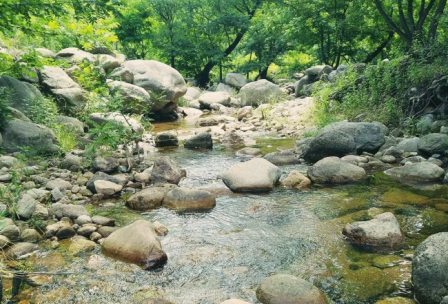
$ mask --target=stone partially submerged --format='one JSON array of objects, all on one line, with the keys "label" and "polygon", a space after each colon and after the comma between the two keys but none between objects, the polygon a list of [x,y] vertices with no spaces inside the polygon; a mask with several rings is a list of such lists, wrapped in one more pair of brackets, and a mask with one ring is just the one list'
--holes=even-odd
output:
[{"label": "stone partially submerged", "polygon": [[317,287],[305,280],[291,275],[281,274],[276,275],[264,279],[256,292],[258,300],[264,304],[326,304],[327,302],[325,295]]},{"label": "stone partially submerged", "polygon": [[312,181],[316,183],[329,184],[335,184],[354,183],[364,181],[367,177],[364,169],[355,165],[345,162],[340,159],[336,157],[328,157],[321,160],[312,166],[308,168],[308,175]]},{"label": "stone partially submerged", "polygon": [[281,174],[281,170],[276,166],[264,159],[256,158],[233,166],[222,175],[223,182],[234,192],[263,192],[272,190],[280,179]]},{"label": "stone partially submerged", "polygon": [[146,270],[163,266],[167,261],[167,256],[163,250],[154,228],[152,224],[148,221],[142,220],[138,220],[132,224],[119,229],[108,236],[104,241],[102,245],[102,252],[111,257],[126,262],[135,264]]},{"label": "stone partially submerged", "polygon": [[432,182],[441,181],[444,174],[444,170],[435,164],[427,162],[420,162],[407,165],[400,167],[396,167],[385,171],[386,174],[392,176],[392,177],[404,182]]},{"label": "stone partially submerged", "polygon": [[371,220],[367,221],[363,221],[347,224],[343,229],[343,233],[351,243],[364,247],[380,250],[385,249],[394,249],[403,242],[403,235],[396,217],[390,212],[384,213],[376,216]]},{"label": "stone partially submerged", "polygon": [[412,261],[412,281],[416,297],[419,303],[432,304],[439,304],[448,293],[448,232],[442,232],[430,236],[418,246]]}]

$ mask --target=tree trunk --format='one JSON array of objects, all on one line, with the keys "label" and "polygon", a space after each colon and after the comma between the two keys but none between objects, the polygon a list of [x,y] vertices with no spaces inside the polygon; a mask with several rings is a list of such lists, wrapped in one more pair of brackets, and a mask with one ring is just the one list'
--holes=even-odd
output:
[{"label": "tree trunk", "polygon": [[267,79],[268,72],[269,66],[265,68],[264,68],[259,71],[259,74],[258,79]]},{"label": "tree trunk", "polygon": [[384,48],[389,44],[392,39],[394,35],[394,32],[391,31],[385,41],[384,41],[378,46],[376,50],[369,54],[364,61],[364,63],[369,63],[375,59],[378,55],[380,55]]}]

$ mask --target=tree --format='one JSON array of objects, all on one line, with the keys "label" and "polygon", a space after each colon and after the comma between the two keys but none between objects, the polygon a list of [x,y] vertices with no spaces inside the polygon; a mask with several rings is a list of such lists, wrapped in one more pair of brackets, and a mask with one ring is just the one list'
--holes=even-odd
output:
[{"label": "tree", "polygon": [[375,5],[384,20],[391,30],[400,36],[407,44],[409,49],[413,44],[415,40],[417,40],[424,43],[435,39],[440,21],[446,6],[448,0],[407,0],[405,4],[402,0],[393,1],[379,0],[374,0]]}]

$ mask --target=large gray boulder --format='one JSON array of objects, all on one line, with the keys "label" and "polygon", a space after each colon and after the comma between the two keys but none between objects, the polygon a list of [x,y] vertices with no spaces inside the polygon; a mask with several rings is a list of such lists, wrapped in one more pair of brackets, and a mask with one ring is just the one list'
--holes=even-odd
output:
[{"label": "large gray boulder", "polygon": [[444,174],[444,170],[435,164],[428,162],[420,162],[398,167],[392,168],[385,171],[386,174],[391,176],[401,181],[406,182],[432,182],[441,181]]},{"label": "large gray boulder", "polygon": [[302,93],[303,88],[311,83],[310,77],[309,76],[305,76],[295,83],[295,97],[299,97],[303,95],[303,91]]},{"label": "large gray boulder", "polygon": [[448,148],[448,135],[439,133],[433,133],[422,137],[418,143],[418,149],[420,153],[427,156],[431,156],[434,154],[446,155]]},{"label": "large gray boulder", "polygon": [[139,220],[132,224],[119,229],[108,236],[104,241],[102,245],[102,252],[109,256],[122,261],[135,264],[146,270],[163,266],[167,261],[167,256],[163,250],[160,242],[156,234],[154,227],[149,221]]},{"label": "large gray boulder", "polygon": [[57,144],[58,140],[52,130],[44,126],[16,119],[12,119],[4,129],[2,133],[3,141],[3,148],[6,152],[11,153],[20,151],[23,148],[30,148],[34,151],[44,154],[55,153],[59,151]]},{"label": "large gray boulder", "polygon": [[199,97],[199,102],[201,106],[201,108],[209,109],[214,105],[218,104],[226,106],[229,106],[231,97],[229,93],[225,92],[206,92]]},{"label": "large gray boulder", "polygon": [[311,141],[303,154],[303,158],[307,161],[311,162],[315,162],[320,160],[326,157],[332,156],[341,157],[352,154],[356,154],[356,144],[354,139],[352,135],[346,133],[340,130],[332,129],[320,134]]},{"label": "large gray boulder", "polygon": [[319,135],[328,132],[337,130],[351,135],[354,139],[356,146],[357,153],[360,154],[363,152],[376,153],[385,142],[383,130],[377,125],[373,123],[362,122],[358,123],[352,122],[347,122],[343,121],[330,124],[323,128],[319,133]]},{"label": "large gray boulder", "polygon": [[209,210],[215,207],[216,203],[215,196],[208,192],[203,190],[192,189],[184,188],[175,188],[167,193],[165,197],[163,202],[163,206],[177,211],[202,211]]},{"label": "large gray boulder", "polygon": [[91,178],[90,178],[86,185],[87,189],[93,193],[97,193],[96,191],[95,182],[99,180],[102,180],[111,182],[116,184],[120,184],[120,181],[115,177],[102,172],[98,172]]},{"label": "large gray boulder", "polygon": [[78,135],[83,135],[84,133],[84,125],[82,122],[75,118],[66,116],[57,116],[57,123],[63,126],[68,130]]},{"label": "large gray boulder", "polygon": [[146,211],[147,210],[155,209],[161,206],[164,199],[166,195],[172,188],[168,187],[150,187],[143,190],[133,195],[127,200],[126,205],[130,208],[134,210]]},{"label": "large gray boulder", "polygon": [[280,87],[266,80],[260,80],[258,81],[249,83],[243,86],[240,91],[237,97],[241,99],[241,106],[257,106],[268,102],[272,100],[278,101],[281,97],[283,93]]},{"label": "large gray boulder", "polygon": [[212,149],[213,147],[213,142],[212,137],[210,133],[201,133],[186,140],[184,144],[184,147],[190,149]]},{"label": "large gray boulder", "polygon": [[19,110],[21,112],[25,113],[29,113],[30,107],[36,99],[42,98],[42,95],[38,89],[34,86],[28,83],[20,81],[14,78],[4,75],[0,77],[0,88],[4,87],[11,92],[10,100],[10,106],[15,109]]},{"label": "large gray boulder", "polygon": [[267,160],[276,166],[300,164],[300,161],[293,152],[289,151],[282,151],[280,152],[273,152],[268,154],[263,157]]},{"label": "large gray boulder", "polygon": [[186,93],[183,97],[186,101],[192,101],[198,99],[201,95],[201,91],[199,88],[193,87],[188,87]]},{"label": "large gray boulder", "polygon": [[281,170],[276,166],[264,159],[256,158],[245,162],[237,164],[228,169],[222,176],[223,181],[233,192],[263,192],[272,190],[280,179],[281,174]]},{"label": "large gray boulder", "polygon": [[85,207],[81,205],[77,205],[67,204],[56,203],[51,206],[49,210],[50,214],[53,215],[59,219],[64,218],[62,217],[67,217],[74,220],[78,218],[79,216],[86,215],[88,216],[89,214]]},{"label": "large gray boulder", "polygon": [[146,90],[138,86],[130,84],[126,82],[120,81],[112,81],[108,83],[110,91],[116,94],[122,98],[123,102],[124,110],[129,113],[140,114],[146,112],[151,109],[152,102],[150,95]]},{"label": "large gray boulder", "polygon": [[325,295],[317,287],[305,280],[291,275],[281,274],[277,274],[264,279],[256,291],[257,299],[264,304],[326,304],[327,302]]},{"label": "large gray boulder", "polygon": [[416,299],[421,303],[430,304],[439,304],[448,293],[448,232],[442,232],[430,236],[418,246],[412,261],[412,281]]},{"label": "large gray boulder", "polygon": [[89,115],[89,120],[90,120],[99,125],[103,125],[111,121],[113,121],[117,123],[122,125],[123,127],[134,130],[136,133],[140,134],[144,132],[144,129],[142,125],[134,118],[127,116],[129,115],[124,115],[124,117],[121,113],[117,112],[111,112],[109,113],[93,113]]},{"label": "large gray boulder", "polygon": [[184,175],[182,171],[178,166],[172,159],[167,156],[157,158],[154,162],[153,168],[151,174],[151,180],[154,184],[159,183],[179,184],[180,181]]},{"label": "large gray boulder", "polygon": [[395,216],[389,212],[384,213],[376,216],[371,220],[367,221],[363,221],[347,224],[343,229],[343,233],[352,244],[379,250],[384,249],[392,249],[401,244],[404,239],[398,222]]},{"label": "large gray boulder", "polygon": [[242,88],[245,84],[246,86],[247,81],[244,76],[244,75],[236,73],[228,73],[225,78],[225,83],[230,86],[234,87],[238,89]]},{"label": "large gray boulder", "polygon": [[355,165],[345,162],[340,159],[336,157],[328,157],[319,161],[315,164],[308,168],[308,175],[311,180],[316,183],[329,184],[335,184],[354,183],[364,181],[367,177],[364,169]]},{"label": "large gray boulder", "polygon": [[416,137],[412,137],[414,138],[406,138],[399,142],[396,147],[397,149],[397,150],[405,152],[418,152],[418,145],[420,141],[420,138]]},{"label": "large gray boulder", "polygon": [[64,59],[68,59],[74,62],[82,62],[83,60],[87,60],[92,63],[96,61],[94,55],[88,52],[86,52],[74,47],[70,47],[72,48],[66,48],[59,51],[56,55],[56,57],[62,58]]},{"label": "large gray boulder", "polygon": [[129,70],[133,75],[133,84],[142,88],[149,92],[155,93],[152,96],[154,103],[151,111],[158,111],[163,109],[167,103],[169,101],[177,103],[178,99],[186,94],[187,87],[183,77],[178,71],[169,66],[157,61],[151,60],[130,60],[132,61],[127,61],[123,64],[123,68]]},{"label": "large gray boulder", "polygon": [[79,85],[71,79],[65,71],[58,67],[46,66],[39,70],[39,77],[41,85],[47,90],[55,96],[57,100],[60,107],[67,108],[80,108],[84,106],[86,99],[87,101],[85,91],[81,89]]}]

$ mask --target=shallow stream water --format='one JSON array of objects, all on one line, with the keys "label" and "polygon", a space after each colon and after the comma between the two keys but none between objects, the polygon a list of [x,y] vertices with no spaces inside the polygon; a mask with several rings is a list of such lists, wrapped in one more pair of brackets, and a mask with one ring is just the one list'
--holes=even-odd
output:
[{"label": "shallow stream water", "polygon": [[[258,304],[255,292],[262,279],[278,272],[303,277],[322,289],[331,303],[374,303],[379,299],[395,296],[412,297],[410,259],[416,246],[430,234],[448,230],[448,188],[441,185],[431,185],[421,188],[405,186],[391,180],[383,174],[372,175],[364,184],[332,187],[315,187],[309,191],[279,189],[267,194],[232,194],[217,177],[232,165],[245,159],[235,156],[235,150],[216,147],[213,151],[205,152],[189,151],[182,148],[160,152],[173,158],[187,171],[187,178],[181,182],[181,186],[207,189],[217,194],[217,206],[207,213],[177,213],[163,208],[144,213],[134,212],[125,207],[122,199],[113,201],[114,207],[98,207],[95,213],[115,218],[120,227],[141,218],[162,222],[169,230],[168,236],[161,237],[162,246],[168,257],[168,265],[157,271],[144,271],[137,267],[104,257],[98,248],[90,257],[74,258],[67,253],[67,240],[56,250],[44,250],[32,259],[34,271],[65,272],[69,274],[43,277],[50,283],[42,287],[25,289],[20,296],[27,303],[128,303],[132,304],[149,297],[161,297],[178,304],[219,303],[232,297]],[[397,217],[406,238],[403,248],[396,252],[371,253],[354,248],[344,240],[341,232],[345,223],[369,219],[376,214],[391,210]],[[283,147],[290,148],[294,141],[281,139],[259,139],[258,143],[268,151]],[[280,167],[286,175],[292,169],[306,172],[306,165]]]}]

